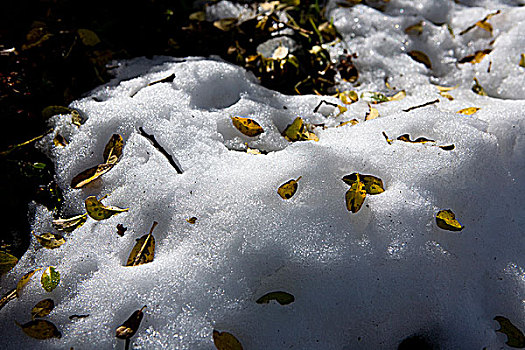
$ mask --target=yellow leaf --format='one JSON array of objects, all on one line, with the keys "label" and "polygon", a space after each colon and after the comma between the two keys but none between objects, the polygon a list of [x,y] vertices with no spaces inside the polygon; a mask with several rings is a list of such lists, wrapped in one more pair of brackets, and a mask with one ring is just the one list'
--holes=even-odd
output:
[{"label": "yellow leaf", "polygon": [[458,83],[457,85],[450,87],[448,87],[436,85],[436,88],[441,92],[446,92],[456,89],[459,85]]},{"label": "yellow leaf", "polygon": [[509,347],[520,348],[525,348],[525,336],[523,332],[514,325],[513,325],[509,319],[502,316],[497,316],[493,319],[499,323],[500,327],[496,332],[500,332],[506,335],[507,339],[506,343]]},{"label": "yellow leaf", "polygon": [[347,91],[349,90],[346,91],[338,92],[335,96],[341,100],[344,104],[351,104],[359,100],[358,94],[354,91]]},{"label": "yellow leaf", "polygon": [[41,277],[41,284],[44,289],[48,292],[50,292],[56,288],[60,281],[60,275],[58,271],[53,266],[49,266],[44,272]]},{"label": "yellow leaf", "polygon": [[141,321],[143,317],[143,311],[147,306],[143,306],[141,309],[134,311],[130,317],[120,326],[116,330],[116,337],[120,339],[128,339],[132,337],[137,331],[140,325]]},{"label": "yellow leaf", "polygon": [[36,235],[34,232],[33,234],[39,243],[44,247],[48,249],[55,249],[59,247],[65,243],[65,240],[63,236],[58,234],[50,233],[44,233],[41,235]]},{"label": "yellow leaf", "polygon": [[364,184],[364,188],[367,194],[373,195],[381,193],[385,191],[383,183],[381,179],[372,175],[366,175],[357,173],[353,173],[349,175],[345,175],[342,179],[344,182],[351,186],[356,182],[360,181]]},{"label": "yellow leaf", "polygon": [[71,232],[80,227],[86,222],[87,218],[87,213],[85,213],[80,215],[68,218],[63,219],[61,218],[53,220],[52,224],[55,229],[60,231]]},{"label": "yellow leaf", "polygon": [[369,107],[369,111],[367,113],[365,117],[365,121],[366,121],[378,118],[380,116],[378,110],[375,108],[371,107],[370,103],[368,106]]},{"label": "yellow leaf", "polygon": [[461,231],[464,227],[455,219],[455,215],[451,210],[447,209],[448,210],[440,210],[436,215],[436,222],[439,227],[445,230],[454,231]]},{"label": "yellow leaf", "polygon": [[18,282],[16,288],[16,296],[20,298],[21,292],[24,287],[30,280],[35,273],[43,269],[41,268],[37,268],[39,269],[32,270],[24,275]]},{"label": "yellow leaf", "polygon": [[101,164],[91,168],[87,169],[74,177],[71,182],[71,187],[75,189],[81,188],[90,183],[104,174],[110,170],[114,167],[115,163],[110,163],[106,164]]},{"label": "yellow leaf", "polygon": [[366,196],[366,192],[365,188],[364,183],[359,180],[359,176],[357,176],[357,180],[351,185],[351,188],[347,191],[345,196],[347,209],[353,213],[355,213],[359,211],[364,201]]},{"label": "yellow leaf", "polygon": [[472,91],[482,96],[487,96],[486,92],[485,91],[477,79],[478,78],[475,78],[473,79],[475,83],[474,84],[472,87]]},{"label": "yellow leaf", "polygon": [[337,105],[338,111],[339,109],[339,113],[336,117],[344,113],[348,110],[347,108],[343,106]]},{"label": "yellow leaf", "polygon": [[404,134],[397,137],[397,141],[398,140],[410,143],[422,143],[435,142],[434,140],[428,139],[424,137],[420,137],[414,140],[411,140],[409,134]]},{"label": "yellow leaf", "polygon": [[187,222],[191,224],[195,224],[197,220],[197,217],[191,217],[185,220],[187,221]]},{"label": "yellow leaf", "polygon": [[4,252],[0,251],[0,275],[2,275],[10,271],[18,262],[18,258],[6,252]]},{"label": "yellow leaf", "polygon": [[356,119],[353,119],[348,121],[342,122],[338,125],[337,124],[336,129],[337,127],[341,127],[348,124],[355,125],[359,123],[360,122]]},{"label": "yellow leaf", "polygon": [[112,136],[106,145],[103,154],[104,163],[117,163],[120,158],[122,154],[123,144],[123,139],[121,135],[117,134],[113,134]]},{"label": "yellow leaf", "polygon": [[420,35],[423,31],[423,22],[421,21],[413,25],[409,26],[404,30],[406,34],[413,35]]},{"label": "yellow leaf", "polygon": [[386,98],[390,101],[398,101],[404,99],[406,97],[406,93],[405,90],[402,90],[400,91],[394,95]]},{"label": "yellow leaf", "polygon": [[253,119],[247,118],[235,117],[231,117],[233,125],[243,134],[247,136],[254,137],[259,135],[264,132],[263,128],[255,121]]},{"label": "yellow leaf", "polygon": [[432,64],[430,58],[424,53],[420,51],[414,50],[409,52],[408,51],[408,55],[414,60],[425,65],[428,69],[432,69]]},{"label": "yellow leaf", "polygon": [[524,67],[525,69],[525,55],[523,52],[520,57],[519,66]]},{"label": "yellow leaf", "polygon": [[85,46],[94,46],[101,42],[101,41],[97,34],[94,32],[88,29],[78,29],[78,31],[77,32],[82,42]]},{"label": "yellow leaf", "polygon": [[53,338],[61,338],[62,335],[54,324],[46,320],[36,320],[28,322],[22,325],[15,321],[18,326],[21,327],[24,333],[29,336],[36,339],[43,340]]},{"label": "yellow leaf", "polygon": [[307,124],[298,116],[293,122],[293,123],[287,126],[283,133],[283,135],[287,140],[291,142],[300,141],[312,140],[317,141],[319,140],[317,136],[312,132],[308,131]]},{"label": "yellow leaf", "polygon": [[53,140],[54,145],[57,147],[66,147],[68,144],[68,142],[62,135],[58,134],[57,133]]},{"label": "yellow leaf", "polygon": [[301,176],[295,180],[290,180],[280,186],[277,191],[280,196],[284,199],[289,199],[296,193],[298,186],[297,182],[303,177]]},{"label": "yellow leaf", "polygon": [[85,207],[89,216],[96,220],[102,220],[107,219],[122,212],[125,212],[129,210],[129,208],[122,209],[117,207],[109,206],[105,206],[94,196],[89,196],[85,201]]},{"label": "yellow leaf", "polygon": [[491,34],[491,36],[493,32],[493,28],[491,24],[485,20],[483,20],[476,22],[475,25],[485,30]]},{"label": "yellow leaf", "polygon": [[451,95],[445,92],[440,92],[439,94],[443,97],[444,97],[451,101],[454,100],[454,97]]},{"label": "yellow leaf", "polygon": [[469,62],[472,64],[480,63],[486,55],[487,55],[493,50],[491,49],[488,49],[484,50],[478,51],[471,55],[469,55],[463,58],[458,61],[460,63],[465,63]]},{"label": "yellow leaf", "polygon": [[471,115],[477,112],[480,108],[476,107],[467,107],[469,108],[465,108],[458,111],[455,113],[458,113],[466,115]]},{"label": "yellow leaf", "polygon": [[220,332],[216,330],[213,330],[213,340],[217,350],[243,350],[241,343],[231,334],[227,332]]},{"label": "yellow leaf", "polygon": [[54,301],[51,299],[44,299],[36,304],[32,309],[31,314],[33,319],[37,318],[44,317],[50,314],[54,307]]},{"label": "yellow leaf", "polygon": [[126,266],[136,266],[151,262],[154,260],[155,248],[155,241],[154,236],[151,234],[158,223],[154,221],[149,233],[143,236],[139,239],[137,239],[137,242],[133,248],[127,261]]}]

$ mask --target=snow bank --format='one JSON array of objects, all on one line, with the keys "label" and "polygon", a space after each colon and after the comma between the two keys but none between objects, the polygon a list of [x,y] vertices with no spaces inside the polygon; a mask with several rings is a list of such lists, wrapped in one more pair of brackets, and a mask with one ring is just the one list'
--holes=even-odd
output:
[{"label": "snow bank", "polygon": [[[507,317],[520,329],[525,329],[525,267],[524,250],[525,140],[525,68],[518,66],[520,52],[524,48],[525,8],[492,2],[494,9],[464,6],[448,1],[399,1],[386,4],[383,12],[364,4],[345,9],[334,7],[331,12],[351,51],[360,54],[355,62],[361,74],[358,92],[383,90],[385,77],[394,88],[407,90],[406,99],[375,105],[381,117],[364,122],[368,106],[364,99],[351,105],[343,115],[329,105],[313,112],[320,101],[338,102],[334,97],[308,96],[288,97],[259,86],[253,76],[242,69],[215,59],[138,58],[121,64],[116,80],[71,105],[84,112],[87,122],[77,129],[66,115],[54,117],[55,130],[70,140],[69,146],[48,148],[56,161],[57,179],[65,194],[64,217],[83,213],[85,197],[108,195],[103,204],[130,209],[103,222],[89,219],[83,226],[66,235],[67,243],[55,250],[44,249],[35,239],[17,266],[1,280],[2,292],[12,288],[23,274],[36,267],[56,266],[62,277],[59,286],[49,294],[42,289],[37,272],[18,300],[10,302],[0,313],[3,348],[88,349],[123,348],[114,336],[116,328],[135,310],[147,305],[144,318],[131,346],[138,349],[213,349],[212,329],[233,333],[247,349],[394,349],[405,337],[419,335],[440,349],[492,349],[504,347],[505,335],[497,332],[496,315]],[[63,338],[41,341],[26,337],[13,321],[29,322],[31,307],[44,298],[52,298],[57,306],[47,318],[59,327]],[[113,169],[83,189],[70,189],[71,179],[81,171],[101,163],[104,146],[114,132],[124,136],[123,156]],[[382,178],[386,192],[367,197],[361,210],[354,214],[345,209],[345,193],[349,187],[340,179],[353,171]],[[148,232],[154,220],[159,222],[153,234],[157,243],[154,262],[134,267],[124,267],[136,239]],[[313,130],[321,140],[289,143],[280,134],[298,115],[310,124],[325,124]],[[446,231],[436,226],[435,215],[441,209],[452,209],[465,227],[461,232]],[[256,138],[243,135],[231,124],[232,115],[255,119],[266,131]],[[455,145],[450,152],[431,144],[387,143],[382,132],[393,138],[406,133],[435,140],[437,145]],[[278,289],[294,294],[296,300],[288,305],[254,303],[262,295]],[[495,30],[491,38],[478,27],[460,37],[457,33],[497,9],[503,12],[490,20]],[[38,206],[33,217],[35,233],[53,232],[51,213]],[[494,49],[481,63],[456,65],[455,60],[481,49],[495,38]],[[185,171],[179,175],[155,146],[139,132],[139,127],[154,137]],[[300,177],[297,194],[287,201],[276,194],[281,183]],[[435,69],[429,70],[405,54],[412,49],[427,52]],[[450,102],[431,83],[458,85]],[[405,27],[423,20],[425,32],[417,38],[404,33]],[[470,90],[475,76],[490,96],[479,96]],[[465,107],[480,107],[473,116],[455,113]],[[441,102],[406,112],[402,110],[437,99]],[[173,82],[147,85],[175,73]],[[117,233],[117,223],[129,228],[121,238]],[[357,125],[336,126],[353,118],[360,120]],[[261,150],[268,154],[247,154],[246,147]],[[451,37],[443,22],[449,22],[457,36]],[[69,320],[73,314],[90,317]],[[195,225],[185,220],[197,216]]]}]

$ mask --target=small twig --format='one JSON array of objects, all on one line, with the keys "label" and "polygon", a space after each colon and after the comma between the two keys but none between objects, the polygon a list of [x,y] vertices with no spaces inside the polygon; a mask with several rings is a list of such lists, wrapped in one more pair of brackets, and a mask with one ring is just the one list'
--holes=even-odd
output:
[{"label": "small twig", "polygon": [[436,104],[434,103],[438,103],[441,101],[438,99],[431,101],[423,104],[411,107],[403,110],[403,112],[408,112],[415,109],[428,106],[429,105]]},{"label": "small twig", "polygon": [[7,150],[0,152],[0,156],[4,156],[7,155],[16,149],[34,142],[42,138],[48,134],[53,131],[52,127],[51,129],[47,130],[44,134],[40,135],[29,140],[18,144],[9,146],[9,147]]},{"label": "small twig", "polygon": [[141,135],[151,141],[154,147],[158,149],[167,159],[177,172],[177,173],[181,174],[184,172],[174,159],[157,141],[153,135],[148,134],[144,131],[142,127],[138,127],[139,131]]},{"label": "small twig", "polygon": [[323,103],[331,106],[338,107],[339,105],[335,103],[333,103],[323,100],[321,100],[318,105],[314,108],[313,113],[319,112],[318,111],[320,107],[321,107]]}]

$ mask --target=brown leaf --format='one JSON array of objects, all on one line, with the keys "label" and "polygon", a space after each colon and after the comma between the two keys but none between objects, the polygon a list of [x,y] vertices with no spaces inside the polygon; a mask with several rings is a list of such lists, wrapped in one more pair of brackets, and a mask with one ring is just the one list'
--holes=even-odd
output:
[{"label": "brown leaf", "polygon": [[213,340],[217,350],[243,350],[241,343],[230,333],[226,332],[220,332],[216,330],[213,330]]},{"label": "brown leaf", "polygon": [[141,309],[134,311],[132,315],[120,326],[116,330],[116,337],[120,339],[128,339],[132,337],[137,331],[139,327],[143,317],[143,311],[147,306],[143,306]]},{"label": "brown leaf", "polygon": [[414,50],[409,52],[408,51],[408,55],[414,60],[425,65],[428,69],[432,69],[432,64],[430,58],[424,53],[420,51]]},{"label": "brown leaf", "polygon": [[24,333],[29,336],[36,339],[43,340],[53,338],[61,338],[61,333],[54,324],[46,320],[34,320],[29,322],[22,325],[15,321],[18,326],[21,327]]},{"label": "brown leaf", "polygon": [[155,241],[154,236],[151,234],[158,223],[155,220],[150,230],[149,234],[142,236],[137,242],[131,252],[126,264],[126,266],[136,266],[151,262],[152,262],[154,258],[155,248]]}]

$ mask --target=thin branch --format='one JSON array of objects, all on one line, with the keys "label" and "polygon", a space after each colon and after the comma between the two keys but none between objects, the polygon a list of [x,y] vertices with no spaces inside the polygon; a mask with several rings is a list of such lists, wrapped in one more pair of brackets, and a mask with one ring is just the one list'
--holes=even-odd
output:
[{"label": "thin branch", "polygon": [[158,149],[167,159],[169,163],[173,166],[177,173],[181,174],[184,172],[183,171],[172,156],[159,144],[153,135],[148,134],[144,131],[142,127],[138,127],[139,131],[141,135],[151,141],[154,147]]},{"label": "thin branch", "polygon": [[432,101],[424,103],[424,104],[411,107],[402,111],[407,112],[408,112],[415,109],[428,106],[429,105],[436,104],[434,103],[438,103],[441,101],[438,99]]}]

